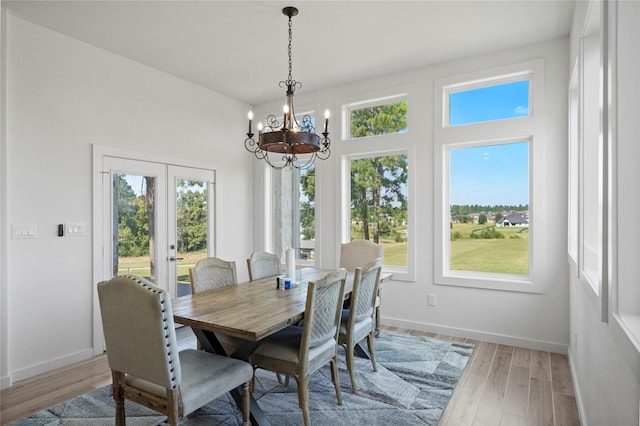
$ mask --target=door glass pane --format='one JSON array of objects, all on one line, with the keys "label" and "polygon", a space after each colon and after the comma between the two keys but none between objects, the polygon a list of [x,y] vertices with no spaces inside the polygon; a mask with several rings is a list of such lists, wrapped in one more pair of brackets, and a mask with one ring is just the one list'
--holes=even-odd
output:
[{"label": "door glass pane", "polygon": [[189,270],[198,260],[207,256],[207,185],[204,181],[180,179],[176,179],[175,183],[176,203],[176,269],[177,297],[183,296],[191,293],[190,285]]},{"label": "door glass pane", "polygon": [[156,178],[151,176],[120,174],[113,173],[113,254],[113,275],[133,273],[155,282],[155,191]]}]

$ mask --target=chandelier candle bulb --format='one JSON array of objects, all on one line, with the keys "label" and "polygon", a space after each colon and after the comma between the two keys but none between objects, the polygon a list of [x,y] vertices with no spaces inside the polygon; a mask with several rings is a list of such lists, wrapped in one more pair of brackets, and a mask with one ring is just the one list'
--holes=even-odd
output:
[{"label": "chandelier candle bulb", "polygon": [[330,111],[327,109],[325,112],[325,117],[324,130],[324,134],[327,134],[328,132],[328,123],[330,115]]},{"label": "chandelier candle bulb", "polygon": [[253,115],[252,111],[249,111],[248,116],[249,122],[248,133],[251,134],[252,132],[252,123]]},{"label": "chandelier candle bulb", "polygon": [[284,105],[283,110],[283,121],[284,121],[283,125],[283,129],[286,129],[287,127],[287,117],[289,112],[289,108],[288,105]]}]

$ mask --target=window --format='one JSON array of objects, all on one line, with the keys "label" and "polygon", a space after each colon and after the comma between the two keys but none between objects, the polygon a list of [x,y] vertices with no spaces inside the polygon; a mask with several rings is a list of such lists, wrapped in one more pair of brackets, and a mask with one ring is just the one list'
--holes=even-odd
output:
[{"label": "window", "polygon": [[407,131],[407,102],[403,99],[392,99],[394,98],[370,101],[360,104],[353,104],[348,108],[349,114],[349,129],[348,138],[353,139],[372,136],[384,135],[394,133],[401,133]]},{"label": "window", "polygon": [[436,89],[443,95],[436,98],[436,123],[442,123],[435,130],[436,160],[435,168],[436,198],[436,247],[435,252],[436,283],[514,291],[541,292],[543,287],[535,282],[536,266],[533,261],[541,249],[540,232],[536,225],[536,176],[533,172],[536,158],[541,155],[542,132],[541,116],[535,116],[536,96],[543,96],[543,64],[541,60],[436,81]]},{"label": "window", "polygon": [[[580,157],[581,179],[579,191],[582,205],[579,211],[580,234],[579,265],[580,275],[583,282],[591,286],[593,291],[592,296],[602,294],[601,286],[603,282],[601,275],[603,254],[603,191],[606,187],[603,182],[604,174],[602,127],[603,121],[601,120],[603,95],[603,84],[601,77],[601,58],[602,54],[601,35],[601,6],[593,3],[589,10],[585,31],[581,38],[581,106]],[[598,301],[591,297],[597,306]]]},{"label": "window", "polygon": [[345,141],[340,147],[343,157],[342,186],[342,242],[358,239],[365,239],[384,245],[384,270],[394,273],[395,280],[413,280],[412,258],[413,254],[411,203],[411,176],[409,172],[410,152],[407,96],[402,94],[351,103],[342,107],[345,120]]},{"label": "window", "polygon": [[452,148],[449,152],[450,165],[449,170],[450,237],[449,270],[496,273],[528,276],[529,272],[529,166],[529,143],[525,141],[511,143],[458,148]]},{"label": "window", "polygon": [[369,240],[384,246],[384,265],[395,267],[406,268],[408,264],[407,183],[408,162],[406,154],[392,155],[350,159],[350,191],[351,197],[350,208],[350,240],[362,239]]},{"label": "window", "polygon": [[299,190],[297,199],[298,225],[293,227],[294,237],[299,243],[295,246],[299,248],[297,255],[299,260],[303,263],[312,263],[315,259],[315,165],[308,168],[297,171],[298,176],[297,178]]},{"label": "window", "polygon": [[476,123],[509,118],[529,116],[529,79],[460,91],[453,91],[449,93],[449,118],[448,122],[450,126]]},{"label": "window", "polygon": [[[612,124],[611,133],[612,157],[611,173],[617,189],[611,193],[612,199],[610,217],[613,229],[612,234],[616,243],[613,248],[612,258],[617,259],[617,264],[611,265],[614,279],[611,291],[612,299],[612,312],[616,322],[621,323],[624,331],[634,344],[636,353],[640,352],[640,286],[637,279],[638,261],[638,242],[640,235],[640,223],[636,220],[627,220],[629,212],[637,212],[640,208],[640,194],[637,188],[637,183],[640,179],[640,169],[637,164],[640,151],[637,141],[637,136],[640,132],[640,89],[640,53],[637,44],[640,34],[640,8],[637,3],[613,2],[609,4],[613,24],[608,32],[622,35],[614,39],[614,46],[610,49],[615,52],[611,76],[615,89],[611,94],[611,110],[609,114]],[[636,381],[640,379],[636,372]]]},{"label": "window", "polygon": [[569,258],[573,264],[574,269],[577,270],[578,264],[578,246],[579,224],[579,165],[579,104],[578,81],[578,68],[574,67],[569,85],[568,101],[569,103],[569,120],[568,125],[569,129],[568,142],[568,236],[567,240],[568,246],[568,254]]}]

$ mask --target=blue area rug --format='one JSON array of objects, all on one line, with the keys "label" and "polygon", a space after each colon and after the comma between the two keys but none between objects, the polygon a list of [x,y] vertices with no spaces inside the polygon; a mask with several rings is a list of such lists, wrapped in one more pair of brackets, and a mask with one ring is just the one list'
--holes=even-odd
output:
[{"label": "blue area rug", "polygon": [[[344,405],[338,406],[328,365],[312,375],[309,388],[311,421],[315,425],[437,425],[440,418],[460,378],[473,350],[473,344],[439,340],[420,336],[382,331],[379,338],[374,339],[378,372],[373,372],[371,362],[362,358],[356,358],[358,394],[352,395],[349,375],[344,364],[344,352],[340,352],[340,381]],[[115,412],[110,385],[9,424],[13,426],[58,425],[113,425]],[[302,415],[298,405],[295,379],[286,387],[278,383],[274,373],[258,370],[254,396],[273,426],[302,425]],[[195,412],[195,417],[183,419],[182,425],[241,425],[241,417],[231,397],[227,394]],[[127,425],[164,425],[166,417],[126,400]]]}]

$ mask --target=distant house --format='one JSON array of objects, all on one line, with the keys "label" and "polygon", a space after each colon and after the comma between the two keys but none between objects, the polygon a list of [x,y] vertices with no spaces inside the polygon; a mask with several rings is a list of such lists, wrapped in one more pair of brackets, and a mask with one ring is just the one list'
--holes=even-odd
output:
[{"label": "distant house", "polygon": [[524,215],[520,213],[511,213],[501,219],[496,225],[505,227],[512,226],[521,226],[528,227],[529,225],[528,219]]}]

